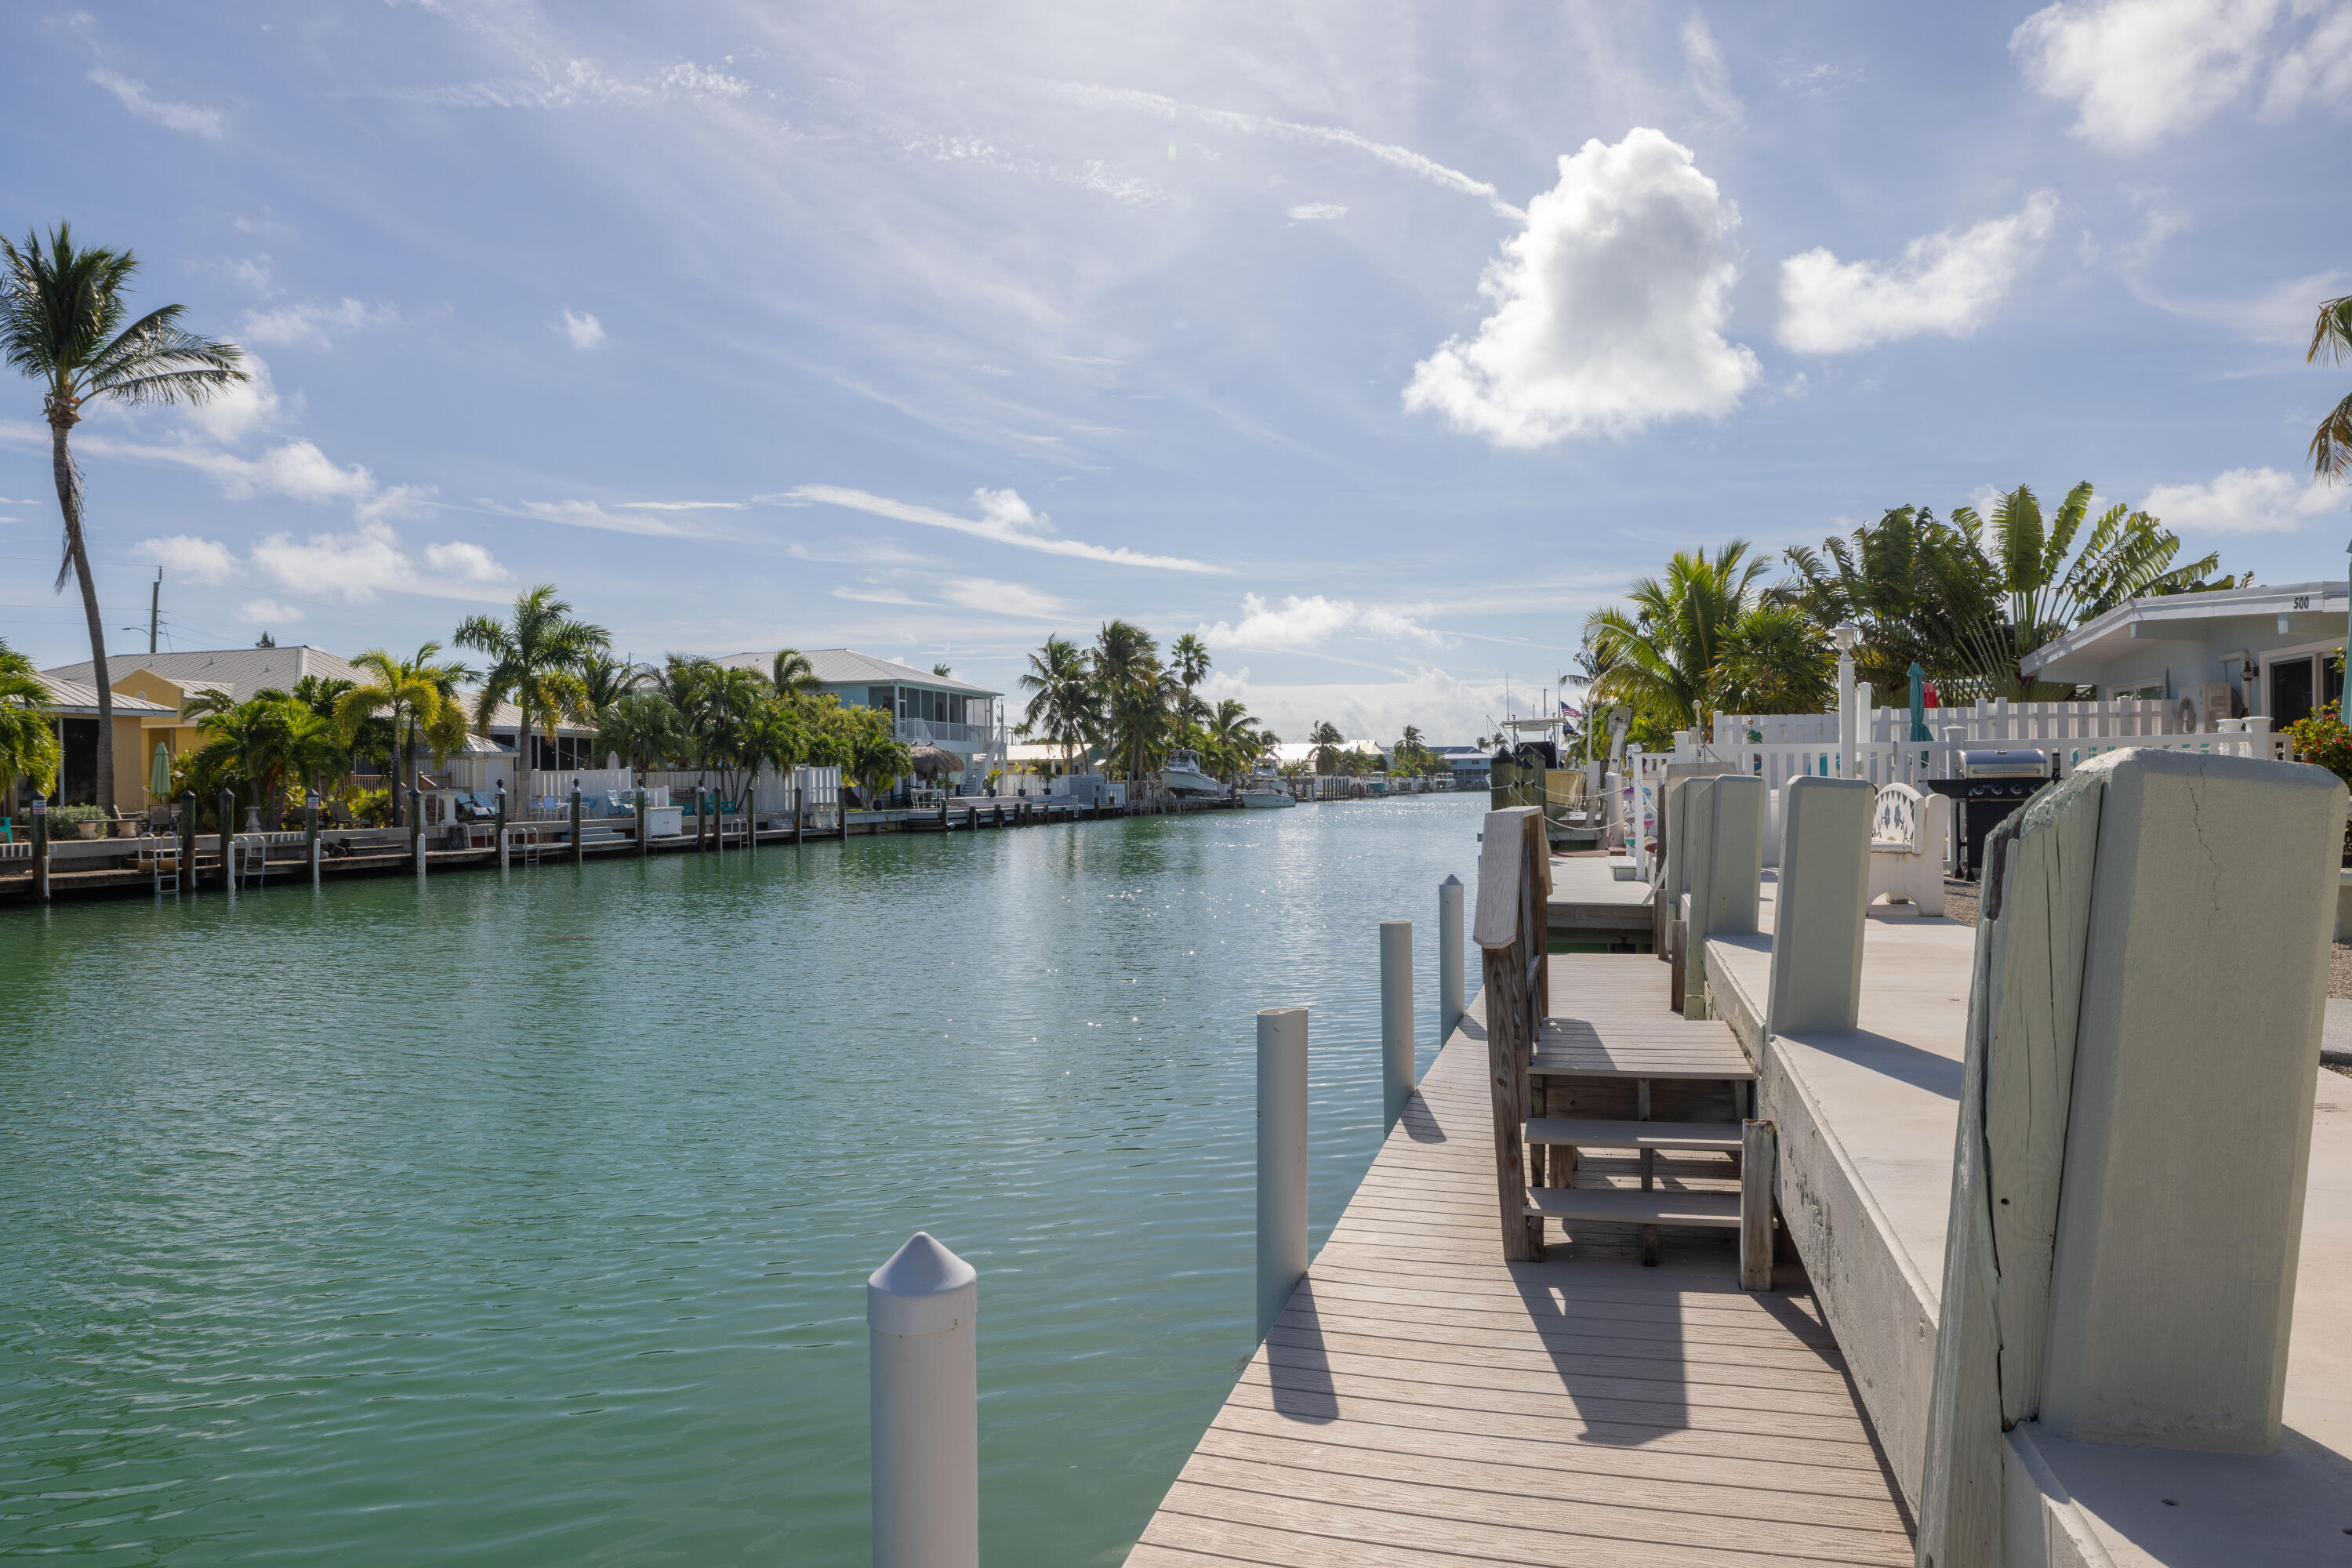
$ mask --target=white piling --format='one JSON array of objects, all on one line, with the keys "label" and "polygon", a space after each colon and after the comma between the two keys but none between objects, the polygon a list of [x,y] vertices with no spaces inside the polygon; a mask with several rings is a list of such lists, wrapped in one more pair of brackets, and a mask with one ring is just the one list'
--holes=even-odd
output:
[{"label": "white piling", "polygon": [[873,1561],[876,1568],[978,1568],[976,1270],[925,1232],[917,1232],[868,1279]]},{"label": "white piling", "polygon": [[1413,1089],[1415,1076],[1415,1047],[1412,1012],[1412,928],[1410,921],[1396,920],[1380,922],[1380,950],[1384,1131],[1392,1130]]},{"label": "white piling", "polygon": [[1876,790],[1864,780],[1806,777],[1793,780],[1783,791],[1783,832],[1765,1024],[1769,1033],[1852,1030],[1856,1026],[1869,872],[1869,841]]},{"label": "white piling", "polygon": [[1262,1008],[1257,1015],[1257,1338],[1263,1342],[1307,1268],[1307,1010],[1302,1007]]},{"label": "white piling", "polygon": [[1440,885],[1439,956],[1440,984],[1438,1043],[1441,1047],[1449,1040],[1465,1011],[1464,953],[1464,886],[1458,876],[1450,874]]}]

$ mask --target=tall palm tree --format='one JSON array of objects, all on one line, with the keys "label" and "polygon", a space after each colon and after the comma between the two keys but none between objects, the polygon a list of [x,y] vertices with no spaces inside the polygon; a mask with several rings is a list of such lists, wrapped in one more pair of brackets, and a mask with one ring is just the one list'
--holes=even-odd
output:
[{"label": "tall palm tree", "polygon": [[[2308,450],[2315,473],[2333,481],[2352,468],[2352,395],[2348,395],[2320,422]],[[2352,294],[2321,302],[2305,363],[2315,363],[2324,358],[2334,363],[2352,358]]]},{"label": "tall palm tree", "polygon": [[1171,646],[1171,664],[1182,689],[1182,710],[1188,717],[1203,721],[1210,711],[1195,694],[1195,689],[1205,678],[1212,665],[1211,654],[1205,644],[1194,634],[1187,633],[1179,636]]},{"label": "tall palm tree", "polygon": [[1327,720],[1316,723],[1308,731],[1307,743],[1317,748],[1315,754],[1318,771],[1328,773],[1338,771],[1337,764],[1340,754],[1339,748],[1345,744],[1345,736],[1339,727]]},{"label": "tall palm tree", "polygon": [[519,713],[515,769],[518,790],[524,785],[531,766],[529,743],[538,725],[551,742],[563,721],[594,722],[583,672],[590,657],[609,649],[609,634],[604,628],[574,618],[569,603],[558,597],[555,584],[545,583],[516,597],[509,622],[481,615],[470,616],[457,628],[455,642],[488,656],[492,665],[483,677],[474,717],[474,731],[486,736],[498,705],[511,700]]},{"label": "tall palm tree", "polygon": [[172,303],[131,321],[124,294],[138,264],[131,252],[74,246],[68,224],[53,227],[47,247],[32,234],[21,247],[0,237],[0,349],[11,367],[44,384],[43,411],[51,432],[53,477],[63,520],[62,560],[54,588],[60,593],[69,573],[78,579],[90,643],[101,742],[96,749],[96,804],[103,810],[114,806],[111,695],[101,615],[85,541],[82,482],[68,443],[84,405],[101,400],[133,405],[202,403],[247,374],[236,368],[242,352],[233,343],[204,338],[179,325],[184,307]]},{"label": "tall palm tree", "polygon": [[638,687],[643,679],[642,673],[632,664],[600,649],[583,659],[581,675],[588,703],[593,711],[600,715]]},{"label": "tall palm tree", "polygon": [[19,778],[29,779],[38,791],[54,791],[61,761],[49,706],[51,696],[48,687],[38,678],[32,660],[0,639],[0,798],[11,793]]},{"label": "tall palm tree", "polygon": [[1089,741],[1097,721],[1096,693],[1086,656],[1072,640],[1050,635],[1041,648],[1028,657],[1028,668],[1018,679],[1022,689],[1032,693],[1024,710],[1023,727],[1063,747],[1065,772],[1078,749]]},{"label": "tall palm tree", "polygon": [[1246,770],[1265,750],[1264,733],[1242,702],[1235,698],[1222,699],[1205,726],[1207,759],[1221,777],[1229,777]]},{"label": "tall palm tree", "polygon": [[639,690],[625,696],[603,711],[599,717],[598,751],[616,752],[640,772],[649,771],[686,753],[691,743],[679,713],[668,699],[657,691]]},{"label": "tall palm tree", "polygon": [[462,665],[438,660],[442,645],[428,641],[421,646],[413,658],[402,661],[380,647],[369,649],[352,662],[371,679],[353,685],[336,699],[335,719],[347,742],[355,741],[364,721],[380,715],[390,721],[394,736],[392,807],[394,826],[406,825],[404,798],[414,778],[417,742],[421,736],[440,757],[464,744],[466,720],[457,686],[474,673]]},{"label": "tall palm tree", "polygon": [[1148,767],[1151,752],[1162,738],[1164,710],[1173,707],[1173,690],[1162,692],[1163,670],[1156,642],[1141,627],[1119,618],[1102,625],[1089,657],[1103,721],[1114,752],[1121,761],[1124,776],[1132,784]]}]

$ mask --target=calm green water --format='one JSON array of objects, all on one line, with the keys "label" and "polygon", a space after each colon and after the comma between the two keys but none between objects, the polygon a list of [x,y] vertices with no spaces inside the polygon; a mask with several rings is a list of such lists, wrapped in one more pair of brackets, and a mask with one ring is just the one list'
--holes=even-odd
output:
[{"label": "calm green water", "polygon": [[1299,1002],[1313,1010],[1312,1207],[1318,1243],[1378,1146],[1377,921],[1414,919],[1423,1064],[1433,1051],[1435,883],[1474,868],[1480,795],[839,845],[696,858],[353,884],[0,913],[0,1555],[55,1554],[89,1563],[861,1563],[867,1555],[865,1278],[913,1228],[929,1228],[980,1268],[983,1555],[997,1565],[1117,1563],[1139,1532],[1251,1350],[1255,1008]]}]

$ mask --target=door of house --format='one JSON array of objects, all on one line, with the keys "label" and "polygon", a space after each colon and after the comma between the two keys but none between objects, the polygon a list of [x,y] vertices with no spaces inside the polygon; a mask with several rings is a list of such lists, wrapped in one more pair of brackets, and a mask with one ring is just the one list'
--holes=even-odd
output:
[{"label": "door of house", "polygon": [[2314,660],[2309,656],[2271,662],[2268,666],[2273,728],[2275,731],[2310,716],[2315,707]]}]

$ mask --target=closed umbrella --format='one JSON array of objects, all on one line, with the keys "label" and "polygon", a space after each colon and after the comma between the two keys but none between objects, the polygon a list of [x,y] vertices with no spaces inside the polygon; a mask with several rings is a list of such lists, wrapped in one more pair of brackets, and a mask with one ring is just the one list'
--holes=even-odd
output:
[{"label": "closed umbrella", "polygon": [[152,799],[158,801],[167,800],[171,794],[171,755],[167,743],[158,741],[154,750],[148,785],[148,792]]}]

